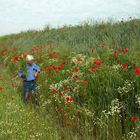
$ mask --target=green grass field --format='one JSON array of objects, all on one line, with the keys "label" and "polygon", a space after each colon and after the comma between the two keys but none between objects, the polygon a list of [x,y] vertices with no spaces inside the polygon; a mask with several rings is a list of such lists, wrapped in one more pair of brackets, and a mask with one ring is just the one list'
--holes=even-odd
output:
[{"label": "green grass field", "polygon": [[[1,37],[0,38],[0,107],[0,139],[3,140],[55,140],[140,140],[140,20],[134,19],[129,21],[123,21],[115,23],[96,23],[92,24],[86,23],[82,25],[70,26],[66,26],[56,29],[47,27],[40,31],[31,30],[26,32],[22,32],[18,34],[13,34]],[[36,59],[36,64],[40,65],[41,71],[37,80],[39,91],[39,95],[38,99],[41,107],[35,107],[33,101],[34,95],[32,94],[28,104],[25,104],[22,99],[22,81],[18,78],[17,73],[19,68],[25,69],[25,58],[27,54],[32,54]]]}]

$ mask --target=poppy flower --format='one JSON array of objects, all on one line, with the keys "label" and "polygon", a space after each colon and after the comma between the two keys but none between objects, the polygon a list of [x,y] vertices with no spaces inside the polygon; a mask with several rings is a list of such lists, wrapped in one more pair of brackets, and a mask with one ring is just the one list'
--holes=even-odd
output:
[{"label": "poppy flower", "polygon": [[56,89],[52,88],[51,91],[52,93],[56,93]]},{"label": "poppy flower", "polygon": [[95,67],[91,67],[91,71],[95,73],[96,71],[97,73],[97,69]]},{"label": "poppy flower", "polygon": [[54,55],[54,58],[59,59],[62,57],[58,55]]},{"label": "poppy flower", "polygon": [[82,59],[81,58],[77,58],[78,63],[79,62],[82,62]]},{"label": "poppy flower", "polygon": [[102,64],[101,60],[97,60],[93,62],[95,63],[94,64],[98,66],[100,66]]},{"label": "poppy flower", "polygon": [[49,76],[53,76],[52,72],[51,74],[50,72]]},{"label": "poppy flower", "polygon": [[67,62],[62,62],[63,65],[67,64],[65,63]]},{"label": "poppy flower", "polygon": [[128,52],[129,51],[127,47],[126,49],[125,47],[124,52]]},{"label": "poppy flower", "polygon": [[67,97],[66,100],[68,102],[72,102],[74,100],[70,97]]},{"label": "poppy flower", "polygon": [[112,55],[116,57],[117,55],[117,53],[115,53]]},{"label": "poppy flower", "polygon": [[75,72],[78,72],[79,70],[79,68],[77,66],[75,69]]},{"label": "poppy flower", "polygon": [[77,79],[78,77],[78,75],[76,75],[73,77]]},{"label": "poppy flower", "polygon": [[140,69],[137,67],[136,66],[134,70],[136,75],[139,75],[140,73]]},{"label": "poppy flower", "polygon": [[119,59],[115,61],[118,63],[120,63],[120,59]]},{"label": "poppy flower", "polygon": [[135,116],[132,116],[131,119],[133,121],[137,121],[139,119]]},{"label": "poppy flower", "polygon": [[127,64],[122,64],[123,71],[126,71],[127,67],[128,67]]},{"label": "poppy flower", "polygon": [[29,53],[25,53],[23,57],[26,58],[28,54]]},{"label": "poppy flower", "polygon": [[11,61],[14,62],[19,62],[19,60],[20,62],[19,57],[16,56],[12,58]]},{"label": "poppy flower", "polygon": [[51,68],[49,67],[48,66],[47,71],[51,71]]},{"label": "poppy flower", "polygon": [[60,96],[64,95],[60,92],[59,95]]},{"label": "poppy flower", "polygon": [[55,112],[61,112],[62,111],[60,107],[59,109],[58,106],[55,110],[57,111]]},{"label": "poppy flower", "polygon": [[66,122],[65,125],[67,126],[71,126],[71,123],[70,122]]}]

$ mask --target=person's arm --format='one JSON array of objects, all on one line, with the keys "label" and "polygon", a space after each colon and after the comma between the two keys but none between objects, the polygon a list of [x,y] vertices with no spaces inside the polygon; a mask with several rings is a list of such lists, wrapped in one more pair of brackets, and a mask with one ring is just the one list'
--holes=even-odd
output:
[{"label": "person's arm", "polygon": [[34,71],[40,73],[40,67],[34,63]]},{"label": "person's arm", "polygon": [[40,73],[40,67],[34,63],[34,69],[33,69],[35,72],[35,77],[37,80],[38,76],[38,73]]},{"label": "person's arm", "polygon": [[20,68],[18,71],[18,77],[22,79],[22,80],[26,80],[26,77],[23,73],[22,69]]}]

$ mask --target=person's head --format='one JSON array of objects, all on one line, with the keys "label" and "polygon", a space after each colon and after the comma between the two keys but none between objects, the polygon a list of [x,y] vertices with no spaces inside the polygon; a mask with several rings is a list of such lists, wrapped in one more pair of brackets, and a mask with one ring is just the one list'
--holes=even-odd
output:
[{"label": "person's head", "polygon": [[35,61],[34,57],[31,55],[27,55],[26,58],[26,63],[30,65]]}]

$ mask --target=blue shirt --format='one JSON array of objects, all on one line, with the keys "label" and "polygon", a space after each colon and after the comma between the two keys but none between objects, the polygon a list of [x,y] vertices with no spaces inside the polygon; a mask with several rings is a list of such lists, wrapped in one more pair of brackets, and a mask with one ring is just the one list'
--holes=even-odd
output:
[{"label": "blue shirt", "polygon": [[40,67],[34,63],[30,65],[28,65],[26,66],[27,76],[26,77],[27,81],[35,80],[36,79],[34,74],[36,73],[34,72],[40,72]]},{"label": "blue shirt", "polygon": [[26,69],[27,75],[25,75],[27,76],[23,75],[23,73],[22,69],[19,69],[18,74],[18,76],[24,80],[28,81],[35,80],[36,79],[34,74],[36,73],[34,72],[40,72],[40,67],[34,63],[30,65],[26,65]]}]

